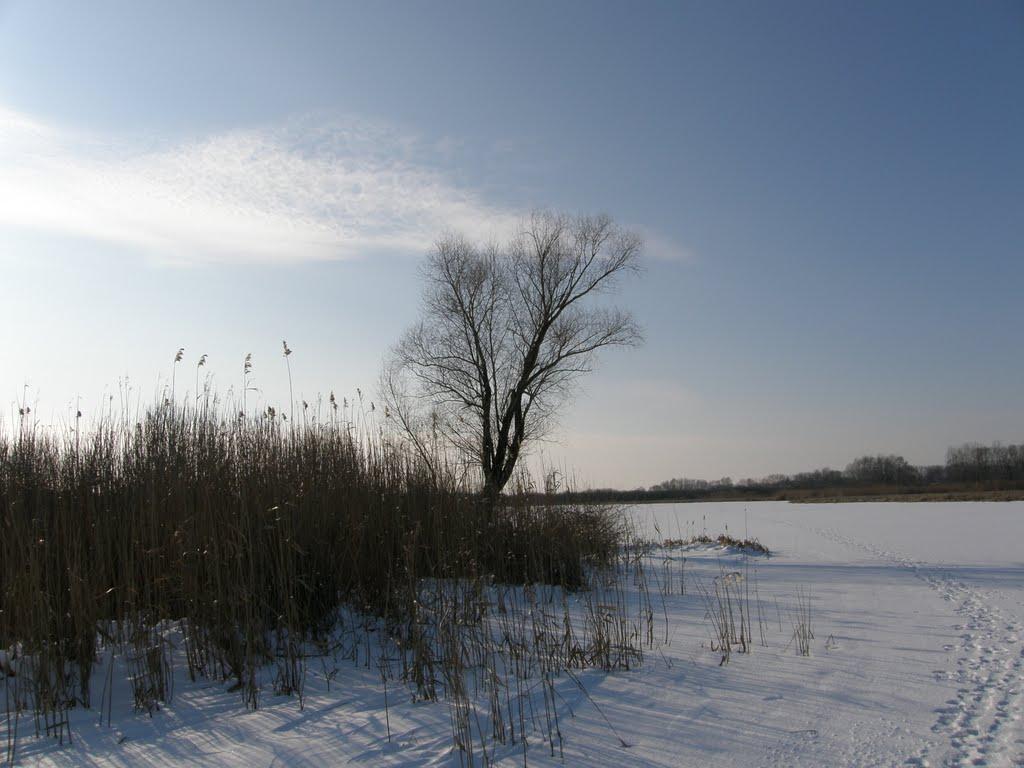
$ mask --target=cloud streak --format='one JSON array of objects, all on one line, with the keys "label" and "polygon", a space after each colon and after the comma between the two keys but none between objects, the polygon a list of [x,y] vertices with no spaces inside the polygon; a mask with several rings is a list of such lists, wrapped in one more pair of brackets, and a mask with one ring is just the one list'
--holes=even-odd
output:
[{"label": "cloud streak", "polygon": [[[453,139],[428,144],[380,123],[294,120],[278,126],[228,131],[189,141],[157,143],[84,134],[0,106],[0,225],[112,243],[133,250],[157,262],[186,265],[212,263],[258,263],[281,264],[354,258],[380,252],[423,253],[444,230],[457,230],[475,239],[502,239],[513,232],[525,211],[490,204],[477,192],[456,184],[440,168],[452,162]],[[692,255],[669,240],[645,230],[648,254],[654,259],[689,260]]]},{"label": "cloud streak", "polygon": [[186,264],[218,262],[294,263],[302,261],[349,258],[380,251],[422,252],[442,230],[453,228],[481,238],[510,231],[520,214],[488,204],[472,191],[460,188],[423,160],[417,140],[368,123],[310,125],[297,122],[271,129],[230,131],[189,142],[151,147],[121,139],[103,140],[65,130],[0,107],[0,224],[110,242],[138,250],[157,260]]}]

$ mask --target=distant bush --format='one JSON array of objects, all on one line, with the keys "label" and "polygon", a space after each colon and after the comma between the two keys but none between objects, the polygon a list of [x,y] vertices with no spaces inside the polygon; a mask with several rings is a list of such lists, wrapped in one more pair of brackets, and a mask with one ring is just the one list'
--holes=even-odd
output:
[{"label": "distant bush", "polygon": [[842,498],[850,488],[859,496],[880,495],[888,496],[904,493],[955,493],[981,489],[989,491],[1024,490],[1024,444],[1014,445],[968,443],[948,449],[946,464],[915,466],[899,455],[870,455],[857,458],[842,471],[826,468],[791,475],[775,474],[758,479],[747,478],[734,481],[728,477],[712,481],[683,478],[676,478],[656,484],[647,489],[621,490],[608,489],[578,492],[567,495],[574,499],[632,501],[743,499],[788,499],[818,496]]}]

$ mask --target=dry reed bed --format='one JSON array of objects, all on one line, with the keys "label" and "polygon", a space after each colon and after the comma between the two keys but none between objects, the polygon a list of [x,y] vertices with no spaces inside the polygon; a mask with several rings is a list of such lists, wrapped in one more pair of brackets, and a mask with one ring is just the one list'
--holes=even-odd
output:
[{"label": "dry reed bed", "polygon": [[[224,680],[254,709],[267,690],[301,699],[309,662],[338,650],[338,637],[360,638],[367,663],[378,664],[383,686],[397,680],[420,699],[445,698],[451,706],[453,743],[467,764],[489,763],[497,744],[527,744],[527,734],[537,734],[553,753],[561,744],[552,679],[578,668],[621,669],[636,665],[653,642],[653,612],[641,558],[631,553],[622,519],[608,508],[549,505],[516,497],[491,505],[451,484],[437,484],[411,456],[378,433],[372,437],[332,418],[294,428],[271,410],[256,417],[224,413],[208,400],[195,407],[158,404],[136,420],[109,417],[90,430],[44,431],[25,417],[0,439],[0,649],[6,649],[5,706],[6,760],[14,762],[19,736],[34,734],[69,739],[68,710],[91,706],[110,722],[115,657],[129,677],[134,708],[152,713],[173,696],[171,661],[183,654],[190,676]],[[622,578],[628,572],[641,587],[641,600],[626,598]]]}]

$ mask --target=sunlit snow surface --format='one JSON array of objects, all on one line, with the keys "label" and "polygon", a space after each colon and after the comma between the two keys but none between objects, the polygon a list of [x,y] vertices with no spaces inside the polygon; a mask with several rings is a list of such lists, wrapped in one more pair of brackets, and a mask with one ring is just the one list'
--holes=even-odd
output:
[{"label": "sunlit snow surface", "polygon": [[[772,549],[772,558],[748,558],[715,549],[654,551],[650,571],[659,619],[657,644],[640,670],[606,675],[593,671],[579,675],[588,696],[569,678],[557,682],[560,727],[564,737],[564,758],[553,757],[538,739],[527,752],[527,765],[640,766],[1024,766],[1024,503],[964,503],[799,505],[768,503],[646,505],[630,511],[650,539],[681,539],[704,533],[755,537]],[[32,765],[163,766],[460,765],[460,756],[451,750],[449,714],[445,703],[411,703],[401,688],[389,687],[390,743],[379,674],[365,666],[343,665],[328,690],[317,661],[310,662],[304,711],[291,699],[265,696],[261,710],[247,713],[223,684],[189,683],[179,664],[173,701],[153,717],[133,713],[124,689],[115,700],[113,726],[99,725],[97,711],[72,712],[73,745],[60,747],[47,739],[21,739],[19,763]],[[754,644],[751,654],[734,653],[727,664],[708,646],[712,635],[699,585],[709,590],[722,571],[741,571],[760,602],[752,611]],[[798,593],[811,591],[813,638],[810,657],[798,656],[791,638]],[[655,582],[667,571],[684,573],[686,593],[677,584],[663,600]],[[500,747],[495,755],[501,765],[523,765],[522,748]],[[622,747],[604,718],[630,746]]]}]

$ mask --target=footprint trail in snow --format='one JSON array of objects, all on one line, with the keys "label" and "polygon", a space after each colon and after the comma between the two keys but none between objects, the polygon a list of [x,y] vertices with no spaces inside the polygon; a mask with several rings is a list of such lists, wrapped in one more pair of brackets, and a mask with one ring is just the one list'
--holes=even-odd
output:
[{"label": "footprint trail in snow", "polygon": [[875,547],[847,536],[832,528],[810,528],[814,533],[910,571],[953,606],[961,621],[954,627],[960,633],[959,642],[943,649],[956,655],[955,668],[936,673],[956,682],[956,696],[939,709],[932,731],[937,741],[924,747],[907,761],[908,766],[986,766],[990,768],[1019,768],[1024,765],[1024,722],[1021,717],[1024,706],[1024,649],[1022,642],[1023,626],[1017,618],[1007,616],[980,590],[957,578],[953,570],[911,558],[901,553]]}]

